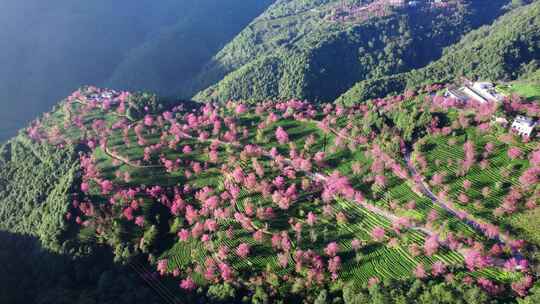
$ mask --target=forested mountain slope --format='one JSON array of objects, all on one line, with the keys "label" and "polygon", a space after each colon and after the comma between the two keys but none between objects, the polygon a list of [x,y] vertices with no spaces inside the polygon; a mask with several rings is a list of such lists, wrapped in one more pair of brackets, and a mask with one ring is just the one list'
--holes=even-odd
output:
[{"label": "forested mountain slope", "polygon": [[187,79],[223,45],[231,39],[247,24],[264,10],[273,0],[241,1],[196,0],[132,1],[125,0],[111,1],[54,0],[46,2],[34,0],[23,1],[7,0],[0,3],[0,80],[0,104],[6,109],[0,112],[0,141],[6,140],[29,121],[48,109],[59,100],[82,85],[93,84],[142,89],[152,89],[163,95],[181,94],[182,79]]},{"label": "forested mountain slope", "polygon": [[536,69],[538,70],[528,72],[520,77],[521,80],[535,82],[540,83],[540,69]]},{"label": "forested mountain slope", "polygon": [[26,137],[21,135],[11,140],[0,148],[0,230],[34,236],[44,243],[44,247],[60,252],[63,246],[62,238],[68,229],[63,215],[68,209],[71,199],[72,185],[75,181],[79,166],[78,159],[73,147],[66,147],[62,150],[34,143]]},{"label": "forested mountain slope", "polygon": [[420,1],[418,6],[385,6],[386,1],[346,1],[346,6],[340,1],[325,0],[321,1],[278,1],[254,21],[220,52],[197,78],[199,88],[209,87],[195,96],[195,100],[216,100],[240,99],[263,100],[267,98],[305,98],[313,101],[334,99],[344,92],[357,81],[390,75],[421,67],[440,57],[443,47],[450,45],[472,29],[490,22],[504,11],[505,6],[510,1],[448,1],[447,5],[437,6]]},{"label": "forested mountain slope", "polygon": [[421,69],[415,70],[405,73],[361,81],[340,97],[337,101],[349,104],[363,101],[370,98],[383,97],[389,94],[401,92],[407,87],[416,87],[435,82],[450,82],[462,76],[474,79],[495,80],[513,80],[521,77],[534,79],[540,64],[540,2],[537,1],[529,5],[517,9],[501,17],[492,25],[483,27],[468,34],[458,43],[444,50],[442,58]]}]

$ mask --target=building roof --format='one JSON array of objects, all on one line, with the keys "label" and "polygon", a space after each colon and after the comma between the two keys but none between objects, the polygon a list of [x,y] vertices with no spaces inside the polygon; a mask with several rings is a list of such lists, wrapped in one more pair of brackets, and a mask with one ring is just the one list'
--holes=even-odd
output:
[{"label": "building roof", "polygon": [[520,115],[519,115],[515,118],[514,123],[516,123],[521,125],[525,125],[529,127],[532,127],[536,125],[536,122],[531,118]]},{"label": "building roof", "polygon": [[465,86],[464,89],[465,94],[466,94],[471,98],[483,103],[487,102],[488,100],[471,87],[467,86]]},{"label": "building roof", "polygon": [[494,87],[493,83],[487,82],[478,82],[474,83],[474,86],[482,89],[489,89]]},{"label": "building roof", "polygon": [[465,100],[469,99],[469,96],[465,94],[462,90],[454,88],[449,88],[447,91],[448,95],[449,95],[460,100]]},{"label": "building roof", "polygon": [[475,82],[471,88],[473,90],[478,94],[485,98],[485,99],[493,101],[501,101],[504,97],[498,93],[495,89],[495,87],[493,83],[489,82]]}]

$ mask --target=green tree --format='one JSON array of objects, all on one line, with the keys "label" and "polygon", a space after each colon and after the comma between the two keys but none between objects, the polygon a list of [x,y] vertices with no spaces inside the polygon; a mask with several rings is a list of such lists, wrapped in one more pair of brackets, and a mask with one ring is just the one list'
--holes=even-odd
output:
[{"label": "green tree", "polygon": [[219,303],[228,303],[234,299],[235,297],[235,289],[231,284],[227,283],[222,283],[224,284],[214,284],[209,287],[207,292],[207,296],[213,301],[215,301]]},{"label": "green tree", "polygon": [[314,304],[327,304],[328,302],[328,293],[326,289],[322,289],[324,290],[321,290],[314,302]]}]

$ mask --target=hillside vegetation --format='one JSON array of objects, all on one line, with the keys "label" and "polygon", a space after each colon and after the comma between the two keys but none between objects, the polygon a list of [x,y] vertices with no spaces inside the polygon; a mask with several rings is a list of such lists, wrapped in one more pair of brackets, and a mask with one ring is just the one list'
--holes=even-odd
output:
[{"label": "hillside vegetation", "polygon": [[[442,48],[458,41],[461,36],[471,30],[489,22],[504,12],[503,7],[509,1],[449,1],[447,6],[440,7],[427,4],[414,7],[399,7],[385,6],[368,14],[363,18],[341,21],[327,17],[340,8],[341,1],[279,1],[269,7],[265,13],[256,19],[232,41],[222,49],[197,77],[198,85],[203,90],[193,98],[200,101],[238,99],[253,100],[298,98],[316,101],[332,101],[358,81],[390,75],[421,67],[440,57]],[[371,3],[385,3],[378,1],[348,1],[355,4],[367,6]]]},{"label": "hillside vegetation", "polygon": [[[490,124],[491,115],[497,114],[510,120],[517,114],[540,115],[539,105],[512,97],[500,105],[469,103],[457,108],[453,100],[442,97],[437,86],[429,86],[423,90],[363,104],[349,109],[329,104],[315,105],[295,100],[250,105],[240,102],[194,107],[177,106],[171,109],[160,108],[158,100],[150,95],[114,92],[84,87],[64,101],[61,107],[28,129],[28,136],[34,141],[60,148],[70,142],[86,148],[80,158],[82,178],[73,184],[73,201],[65,215],[68,226],[79,227],[78,239],[111,246],[118,261],[129,261],[140,255],[147,256],[166,284],[176,281],[180,293],[193,297],[239,301],[238,296],[256,293],[258,298],[289,301],[303,299],[312,302],[321,297],[363,297],[363,285],[378,285],[383,293],[398,280],[405,290],[413,277],[432,287],[443,278],[472,283],[471,290],[452,291],[464,298],[471,292],[487,297],[485,292],[498,294],[494,299],[512,299],[525,295],[533,282],[533,266],[537,258],[534,239],[538,227],[525,227],[511,220],[535,209],[538,202],[539,147],[536,138],[524,141],[501,126]],[[424,303],[430,303],[436,295],[428,294]],[[459,284],[443,288],[464,288]],[[340,291],[347,285],[347,296]],[[520,241],[525,236],[530,244]]]},{"label": "hillside vegetation", "polygon": [[129,267],[114,264],[110,250],[105,248],[86,257],[79,259],[74,259],[72,255],[53,253],[44,249],[39,239],[27,235],[0,231],[0,262],[2,266],[2,275],[0,275],[0,299],[1,303],[20,304],[38,303],[43,304],[85,304],[90,303],[113,304],[135,303],[140,304],[154,304],[163,303],[161,298]]},{"label": "hillside vegetation", "polygon": [[355,85],[347,92],[336,100],[340,103],[351,104],[377,97],[383,97],[389,94],[398,93],[408,88],[420,87],[427,84],[437,82],[442,83],[451,82],[463,76],[473,79],[496,80],[514,80],[527,75],[532,79],[540,66],[540,1],[517,9],[499,18],[493,25],[485,26],[466,35],[456,44],[444,50],[444,55],[438,60],[421,69],[415,70],[405,73],[361,81]]},{"label": "hillside vegetation", "polygon": [[64,215],[67,210],[71,200],[72,186],[75,181],[78,168],[78,158],[71,146],[60,150],[53,147],[36,144],[23,135],[11,140],[0,148],[0,227],[1,231],[7,231],[34,236],[43,242],[45,247],[57,251],[61,249],[63,242],[62,238],[68,229],[64,221]]},{"label": "hillside vegetation", "polygon": [[[195,101],[177,101],[146,92],[81,87],[0,146],[0,303],[239,303],[314,303],[318,304],[403,303],[531,304],[540,302],[540,133],[520,137],[509,125],[520,115],[540,121],[539,53],[540,41],[540,1],[480,1],[452,0],[401,7],[384,0],[285,0],[252,2],[204,0],[197,3],[187,2],[157,4],[149,12],[168,16],[161,25],[140,24],[139,33],[148,38],[116,55],[123,60],[108,81],[110,85],[154,89],[165,94],[195,95]],[[498,102],[452,99],[445,95],[461,76],[498,81],[497,89],[503,96]],[[222,45],[264,8],[269,7],[222,49]],[[219,9],[212,21],[197,18]],[[182,5],[192,4],[187,12],[175,11]],[[99,10],[88,3],[87,11]],[[8,123],[0,124],[0,135]]]}]

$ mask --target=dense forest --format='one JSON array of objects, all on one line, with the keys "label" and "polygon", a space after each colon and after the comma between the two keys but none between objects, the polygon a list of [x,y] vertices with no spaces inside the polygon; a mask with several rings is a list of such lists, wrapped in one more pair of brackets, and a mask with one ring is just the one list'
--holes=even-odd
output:
[{"label": "dense forest", "polygon": [[131,267],[114,264],[111,249],[101,247],[94,243],[82,242],[73,236],[76,231],[65,221],[65,214],[70,207],[74,183],[79,173],[78,157],[73,146],[62,150],[50,146],[38,145],[23,136],[18,136],[0,148],[0,262],[2,273],[0,277],[0,302],[5,303],[145,303],[161,303],[161,299]]},{"label": "dense forest", "polygon": [[[316,101],[331,101],[346,91],[357,81],[391,75],[421,67],[440,57],[443,47],[449,46],[470,30],[490,22],[509,8],[507,0],[495,1],[457,1],[444,7],[434,7],[428,4],[410,7],[388,8],[381,14],[372,13],[367,19],[354,22],[329,20],[326,16],[342,2],[336,1],[319,1],[315,3],[303,1],[288,1],[276,2],[261,16],[255,20],[221,51],[197,78],[201,88],[212,85],[194,97],[198,101],[236,99],[263,100],[267,98],[298,98]],[[284,12],[294,10],[298,13],[288,15]]]},{"label": "dense forest", "polygon": [[72,185],[75,181],[78,170],[77,156],[72,146],[62,150],[33,143],[24,136],[19,136],[0,148],[0,230],[34,236],[43,242],[45,247],[58,251],[62,251],[63,243],[62,238],[67,230],[63,215],[68,209],[71,197]]},{"label": "dense forest", "polygon": [[103,248],[83,257],[75,259],[71,256],[60,254],[43,249],[42,244],[38,239],[27,235],[11,233],[0,231],[0,260],[2,275],[0,275],[0,299],[1,303],[20,304],[34,303],[39,304],[117,304],[124,303],[157,304],[163,301],[155,291],[143,280],[139,274],[130,267],[114,264],[110,250]]},{"label": "dense forest", "polygon": [[337,99],[340,102],[351,104],[369,99],[403,91],[407,87],[417,87],[436,82],[444,83],[454,81],[461,77],[484,80],[498,80],[509,81],[523,77],[533,79],[540,66],[540,3],[536,2],[522,7],[498,19],[493,25],[485,26],[466,35],[456,44],[445,49],[442,57],[434,62],[423,68],[405,73],[361,81],[354,86],[346,93]]}]

